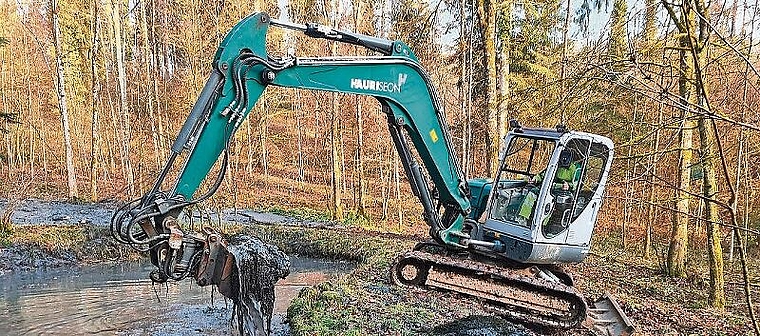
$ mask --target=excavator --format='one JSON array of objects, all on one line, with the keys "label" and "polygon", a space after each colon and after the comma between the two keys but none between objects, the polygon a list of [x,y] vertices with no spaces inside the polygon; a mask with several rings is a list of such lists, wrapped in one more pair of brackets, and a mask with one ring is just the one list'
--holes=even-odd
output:
[{"label": "excavator", "polygon": [[[235,297],[236,267],[223,234],[208,227],[195,232],[179,221],[182,210],[210,198],[223,181],[233,135],[268,86],[338,92],[374,97],[380,104],[412,191],[422,204],[424,221],[429,227],[430,239],[398,257],[390,271],[390,279],[401,287],[450,292],[480,301],[515,321],[555,329],[567,329],[589,324],[604,335],[629,335],[634,329],[619,306],[610,296],[589,304],[573,286],[573,279],[560,265],[581,262],[587,256],[613,156],[613,142],[604,136],[574,131],[560,125],[555,128],[528,128],[513,120],[500,153],[500,167],[494,179],[466,178],[455,154],[442,103],[431,80],[408,45],[402,42],[369,36],[316,24],[295,24],[270,18],[266,13],[255,13],[238,22],[222,41],[214,57],[210,76],[172,146],[169,158],[150,190],[142,197],[127,203],[114,213],[110,230],[117,241],[148,252],[156,269],[148,276],[157,283],[193,277],[200,286],[215,285],[224,296]],[[326,57],[296,57],[292,51],[276,57],[266,51],[267,30],[273,27],[301,32],[310,37],[355,45],[374,51],[374,56]],[[215,165],[219,167],[207,191],[199,193],[200,187]],[[172,172],[177,176],[170,190],[162,190]],[[176,168],[181,157],[185,162]]]}]

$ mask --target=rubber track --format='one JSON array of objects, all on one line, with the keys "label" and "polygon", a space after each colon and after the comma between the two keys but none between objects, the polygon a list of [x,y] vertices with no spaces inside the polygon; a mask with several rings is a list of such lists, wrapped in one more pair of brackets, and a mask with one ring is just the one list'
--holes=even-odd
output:
[{"label": "rubber track", "polygon": [[[536,307],[531,311],[526,311],[524,307],[520,307],[495,300],[487,299],[468,293],[452,290],[462,295],[476,299],[487,301],[491,305],[496,306],[508,318],[529,324],[560,329],[570,329],[578,326],[586,319],[587,307],[584,298],[571,287],[560,283],[549,282],[539,278],[526,276],[509,269],[496,266],[491,264],[465,259],[450,257],[418,251],[411,251],[400,256],[393,265],[391,269],[391,280],[397,284],[406,287],[418,287],[404,284],[397,278],[398,266],[404,261],[409,259],[424,262],[433,267],[443,268],[446,273],[454,271],[460,275],[474,279],[481,280],[485,277],[507,287],[520,288],[525,291],[537,293],[568,303],[569,307],[574,308],[569,318],[560,319],[546,314],[540,307]],[[436,287],[424,286],[420,288],[442,290]],[[442,289],[446,291],[453,291],[450,289]]]}]

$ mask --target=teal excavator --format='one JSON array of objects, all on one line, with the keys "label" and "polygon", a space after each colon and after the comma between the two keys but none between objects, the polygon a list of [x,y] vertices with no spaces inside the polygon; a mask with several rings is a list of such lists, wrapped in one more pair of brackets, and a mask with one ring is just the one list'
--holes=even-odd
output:
[{"label": "teal excavator", "polygon": [[[494,179],[467,179],[457,161],[442,104],[430,78],[410,48],[402,42],[362,35],[316,24],[303,25],[274,20],[264,13],[255,13],[236,24],[221,43],[214,57],[210,76],[172,146],[170,156],[149,193],[117,209],[111,221],[112,236],[120,242],[150,253],[152,263],[158,268],[149,275],[156,282],[194,277],[199,285],[217,285],[222,295],[235,297],[237,271],[223,234],[209,228],[194,232],[178,220],[184,208],[206,200],[220,187],[227,165],[230,142],[239,126],[268,86],[319,90],[371,96],[378,100],[387,119],[388,128],[414,195],[420,200],[431,238],[398,258],[390,270],[391,280],[400,286],[452,292],[483,302],[510,318],[528,324],[561,329],[575,328],[586,321],[605,334],[626,335],[633,329],[614,299],[588,302],[574,289],[572,278],[559,265],[580,262],[587,256],[613,155],[613,143],[607,137],[569,130],[561,126],[551,129],[527,128],[512,120],[500,154],[500,169]],[[302,32],[310,37],[352,44],[375,51],[376,57],[296,57],[291,53],[277,58],[266,51],[266,33],[271,26]],[[185,160],[171,189],[161,190],[169,174],[177,169],[179,157]],[[219,169],[206,192],[200,193],[198,189],[220,158]]]}]

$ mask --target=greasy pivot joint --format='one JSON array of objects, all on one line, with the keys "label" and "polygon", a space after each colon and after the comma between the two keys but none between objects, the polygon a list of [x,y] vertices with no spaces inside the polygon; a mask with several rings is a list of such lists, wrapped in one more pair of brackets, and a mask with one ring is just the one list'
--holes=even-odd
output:
[{"label": "greasy pivot joint", "polygon": [[276,77],[276,73],[274,71],[267,69],[265,69],[261,74],[261,79],[263,83],[267,85],[272,83]]},{"label": "greasy pivot joint", "polygon": [[164,283],[168,281],[168,276],[164,273],[158,270],[155,270],[150,272],[149,277],[153,282],[158,283]]}]

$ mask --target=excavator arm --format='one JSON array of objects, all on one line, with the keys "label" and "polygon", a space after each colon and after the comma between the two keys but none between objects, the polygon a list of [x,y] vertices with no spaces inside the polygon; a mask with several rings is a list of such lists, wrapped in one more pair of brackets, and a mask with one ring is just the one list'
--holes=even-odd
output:
[{"label": "excavator arm", "polygon": [[[171,155],[151,190],[141,198],[125,205],[114,214],[111,227],[115,239],[138,248],[150,250],[152,261],[159,268],[150,275],[155,281],[178,280],[193,274],[201,285],[223,283],[231,269],[229,258],[225,256],[224,241],[218,233],[207,229],[203,232],[184,232],[177,220],[183,208],[209,198],[219,186],[223,178],[228,158],[227,150],[235,132],[268,86],[319,90],[373,96],[379,101],[387,118],[389,130],[402,162],[413,192],[420,200],[433,238],[441,244],[462,248],[471,240],[463,231],[464,219],[470,210],[469,191],[463,174],[456,160],[441,103],[431,81],[408,46],[403,43],[337,30],[316,24],[301,25],[277,22],[263,13],[256,13],[242,20],[230,31],[217,50],[209,78],[172,147]],[[307,36],[360,45],[383,55],[362,57],[298,58],[293,56],[273,57],[265,49],[267,31],[272,26],[302,31]],[[165,192],[160,189],[180,156],[186,157],[173,188]],[[199,188],[221,156],[222,161],[209,190],[199,195]],[[411,147],[415,149],[423,164],[416,162]],[[426,175],[430,177],[433,186],[432,191]]]}]

